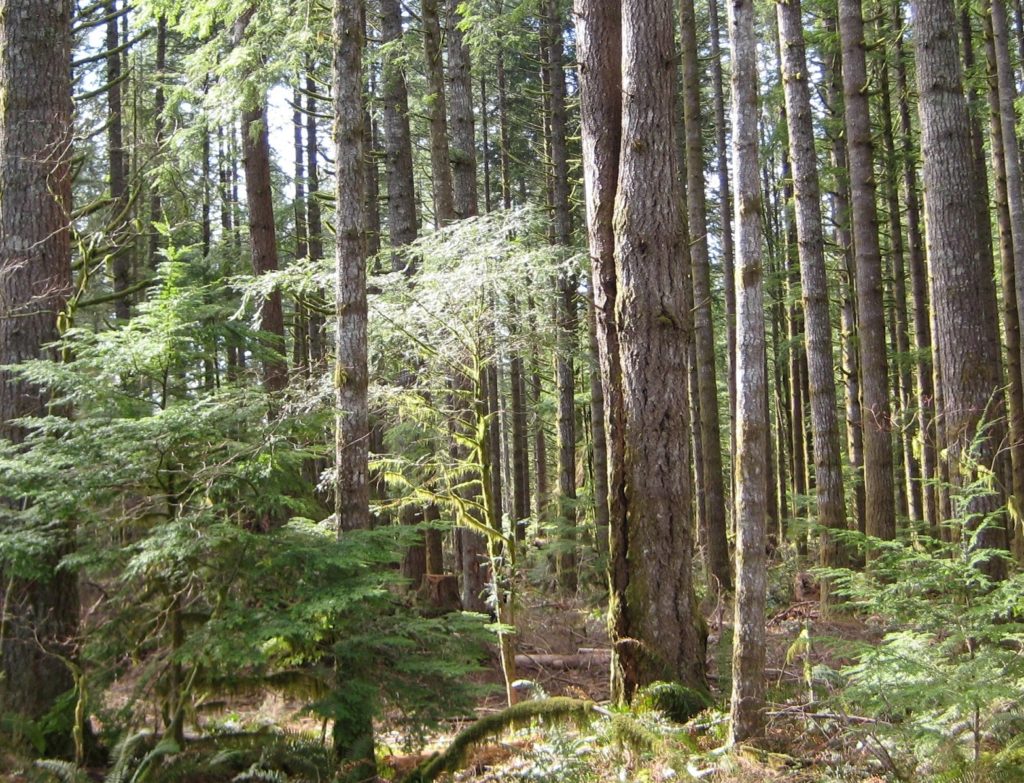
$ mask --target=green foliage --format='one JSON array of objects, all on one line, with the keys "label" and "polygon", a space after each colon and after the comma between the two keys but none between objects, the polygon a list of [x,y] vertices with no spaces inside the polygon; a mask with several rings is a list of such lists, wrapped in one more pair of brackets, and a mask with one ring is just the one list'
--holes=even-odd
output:
[{"label": "green foliage", "polygon": [[655,682],[640,689],[636,695],[638,710],[656,710],[677,723],[685,723],[713,704],[707,692],[673,682]]},{"label": "green foliage", "polygon": [[855,646],[855,662],[841,671],[846,682],[835,698],[846,713],[874,716],[880,722],[870,725],[872,734],[895,742],[904,756],[922,763],[937,755],[970,757],[972,765],[983,764],[983,749],[1004,743],[1019,730],[1024,720],[1024,655],[1024,575],[1018,573],[1001,582],[991,580],[979,566],[1002,553],[974,548],[969,535],[963,543],[949,544],[921,537],[912,545],[850,536],[848,543],[858,543],[873,553],[869,569],[859,572],[837,569],[821,569],[847,607],[884,620],[886,632],[880,643]]},{"label": "green foliage", "polygon": [[[476,692],[464,676],[479,665],[484,635],[479,619],[459,614],[426,620],[396,597],[397,567],[408,531],[387,527],[338,537],[324,504],[309,470],[325,457],[325,429],[332,411],[294,388],[272,401],[259,386],[226,381],[211,386],[201,370],[207,302],[225,295],[224,286],[195,284],[184,265],[166,264],[161,271],[163,283],[130,323],[98,334],[79,328],[64,336],[65,363],[31,362],[18,366],[17,373],[54,391],[53,414],[23,421],[29,433],[23,445],[0,444],[0,495],[26,499],[0,533],[0,565],[6,573],[26,577],[41,573],[51,552],[72,550],[60,567],[75,569],[97,597],[85,619],[81,661],[90,694],[130,670],[142,673],[133,699],[160,704],[168,728],[192,714],[192,702],[209,693],[276,688],[304,701],[308,711],[334,721],[391,708],[412,741],[449,714],[467,710]],[[151,752],[176,753],[177,749],[158,742]],[[74,530],[74,547],[66,547],[67,530]]]}]

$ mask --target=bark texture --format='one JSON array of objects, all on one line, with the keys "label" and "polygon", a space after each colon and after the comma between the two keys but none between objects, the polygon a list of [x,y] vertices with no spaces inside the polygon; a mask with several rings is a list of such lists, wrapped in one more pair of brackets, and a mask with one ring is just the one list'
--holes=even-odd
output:
[{"label": "bark texture", "polygon": [[842,54],[844,108],[851,195],[851,216],[855,260],[858,342],[861,380],[862,426],[864,449],[865,517],[866,533],[884,539],[895,537],[895,512],[888,375],[876,191],[873,169],[874,159],[867,89],[864,29],[860,0],[839,0],[839,26]]},{"label": "bark texture", "polygon": [[[924,158],[923,177],[926,193],[927,249],[932,280],[931,295],[936,328],[934,334],[939,352],[945,437],[954,480],[962,485],[978,475],[977,465],[992,470],[1005,424],[1001,384],[998,330],[994,330],[996,301],[992,269],[983,263],[977,219],[968,112],[956,43],[956,17],[951,0],[918,0],[914,5],[915,45],[922,147],[929,152]],[[974,495],[954,509],[969,529],[977,529],[984,515],[992,512],[1001,503],[997,491]],[[977,545],[998,547],[1002,533],[993,526],[978,531]],[[1000,575],[1003,565],[999,560],[989,560],[986,570],[992,575]]]},{"label": "bark texture", "polygon": [[732,120],[734,139],[733,158],[737,252],[735,286],[737,297],[737,348],[736,371],[737,401],[736,440],[736,587],[733,653],[730,742],[744,741],[763,732],[766,587],[765,526],[767,498],[766,446],[768,426],[766,395],[761,197],[758,173],[758,85],[753,0],[738,0],[729,4],[729,30],[732,49]]},{"label": "bark texture", "polygon": [[[814,440],[813,454],[818,523],[827,531],[846,528],[845,503],[841,461],[828,286],[826,271],[819,182],[815,149],[800,0],[789,0],[776,5],[782,54],[782,67],[789,133],[789,146],[794,188],[796,226],[802,283],[802,297],[812,428]],[[840,564],[839,550],[834,540],[825,531],[820,545],[821,563],[827,566]],[[802,427],[795,425],[803,438]]]},{"label": "bark texture", "polygon": [[336,175],[335,356],[335,512],[339,532],[369,527],[368,441],[369,435],[367,391],[367,315],[365,249],[365,154],[362,63],[363,27],[359,0],[336,0],[334,8],[334,49],[332,91]]},{"label": "bark texture", "polygon": [[691,580],[693,496],[689,473],[689,408],[686,393],[686,326],[690,319],[686,307],[686,270],[680,267],[682,237],[674,117],[675,54],[671,0],[624,0],[622,7],[622,141],[614,216],[616,273],[619,287],[615,313],[619,329],[625,444],[625,485],[628,536],[626,604],[632,639],[615,638],[617,654],[632,656],[638,685],[658,680],[676,680],[695,687],[704,685],[706,631],[697,613]]},{"label": "bark texture", "polygon": [[[42,347],[58,338],[58,316],[63,310],[71,283],[69,212],[71,203],[70,148],[72,133],[72,108],[70,74],[71,3],[66,0],[0,0],[0,366],[49,356]],[[0,713],[14,713],[29,719],[40,718],[73,683],[69,669],[56,655],[72,657],[78,617],[77,578],[69,570],[62,570],[30,581],[0,571]],[[0,437],[19,442],[26,433],[10,424],[11,419],[46,413],[47,391],[15,379],[8,370],[0,370]],[[70,544],[71,531],[58,531],[42,566],[52,570]],[[0,508],[0,525],[9,525]]]}]

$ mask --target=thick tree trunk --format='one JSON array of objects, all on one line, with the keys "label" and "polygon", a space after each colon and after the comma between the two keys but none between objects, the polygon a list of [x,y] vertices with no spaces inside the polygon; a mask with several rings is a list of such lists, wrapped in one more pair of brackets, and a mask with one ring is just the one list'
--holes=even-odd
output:
[{"label": "thick tree trunk", "polygon": [[855,262],[859,357],[861,373],[862,426],[864,445],[865,525],[868,535],[891,540],[895,535],[895,514],[888,374],[875,180],[873,170],[873,149],[868,101],[864,32],[860,0],[839,0],[839,25],[842,54],[845,122],[851,193],[851,216]]},{"label": "thick tree trunk", "polygon": [[[926,192],[927,248],[930,264],[936,343],[939,350],[943,399],[942,413],[952,477],[960,487],[978,476],[975,464],[992,470],[1005,424],[1000,375],[1000,338],[995,325],[996,300],[992,268],[984,263],[974,198],[977,192],[971,147],[970,126],[956,44],[956,16],[951,0],[917,0],[914,5],[915,45],[922,147],[929,152],[924,159],[923,176]],[[980,523],[1001,504],[998,492],[990,491],[962,499],[954,509],[969,530],[977,531],[976,546],[1000,546],[1002,530]],[[992,576],[1002,575],[1003,561],[991,558],[984,569]]]},{"label": "thick tree trunk", "polygon": [[697,501],[703,505],[706,529],[705,542],[708,573],[714,577],[717,589],[730,590],[732,585],[727,536],[726,498],[721,454],[716,367],[706,203],[704,187],[704,163],[698,51],[693,0],[682,0],[680,7],[683,53],[682,63],[687,187],[687,208],[689,227],[696,357],[701,439],[703,450],[703,479],[704,493]]},{"label": "thick tree trunk", "polygon": [[753,0],[737,0],[729,4],[729,30],[732,47],[732,119],[734,139],[733,160],[736,199],[735,210],[738,252],[735,285],[737,296],[737,380],[736,530],[736,586],[732,680],[730,742],[737,742],[760,735],[763,730],[765,634],[765,608],[767,581],[765,550],[767,412],[765,357],[761,198],[758,176],[758,82]]},{"label": "thick tree trunk", "polygon": [[369,437],[367,391],[367,316],[365,250],[365,206],[366,149],[362,69],[363,27],[360,0],[335,0],[333,33],[335,46],[332,87],[336,178],[335,231],[336,236],[335,315],[335,513],[338,532],[369,528],[368,443]]},{"label": "thick tree trunk", "polygon": [[798,237],[809,383],[818,524],[824,528],[820,544],[820,559],[823,566],[843,565],[843,559],[839,545],[828,531],[846,529],[846,519],[838,420],[828,285],[824,251],[823,225],[802,20],[799,0],[790,0],[776,4],[782,52],[782,66],[789,133],[789,145],[795,197],[796,228]]},{"label": "thick tree trunk", "polygon": [[[71,4],[68,0],[0,0],[0,283],[0,367],[38,358],[57,358],[43,347],[59,338],[58,322],[71,286],[71,256],[70,243],[72,108],[70,76]],[[14,714],[29,720],[40,719],[73,684],[71,672],[59,655],[73,659],[78,620],[77,576],[69,569],[55,568],[72,543],[72,531],[59,528],[51,533],[50,552],[40,554],[45,575],[29,580],[0,571],[0,713]],[[26,432],[10,423],[12,419],[47,413],[48,391],[13,377],[9,371],[0,368],[0,437],[19,443]],[[17,499],[9,499],[0,504],[0,520],[5,506]]]},{"label": "thick tree trunk", "polygon": [[615,311],[619,328],[625,438],[625,490],[628,515],[626,606],[632,638],[614,638],[618,656],[633,658],[629,666],[636,674],[636,683],[625,683],[621,692],[628,700],[633,685],[659,680],[676,680],[695,687],[704,685],[706,632],[696,610],[691,579],[692,541],[692,489],[688,472],[678,468],[689,464],[688,408],[686,394],[686,276],[678,261],[683,250],[673,121],[675,65],[671,0],[624,0],[622,7],[622,146],[614,215],[616,272],[620,286]]}]

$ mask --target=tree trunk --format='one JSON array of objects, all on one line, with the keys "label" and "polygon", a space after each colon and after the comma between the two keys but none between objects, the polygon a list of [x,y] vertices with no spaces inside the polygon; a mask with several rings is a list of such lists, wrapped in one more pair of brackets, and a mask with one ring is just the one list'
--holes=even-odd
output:
[{"label": "tree trunk", "polygon": [[[271,183],[270,154],[265,104],[245,111],[242,115],[243,152],[253,271],[258,276],[278,270],[278,253]],[[281,353],[284,349],[284,332],[281,293],[276,289],[260,303],[260,328],[267,337],[264,348],[268,353],[263,362],[262,381],[269,392],[282,390],[287,384],[287,366]]]},{"label": "tree trunk", "polygon": [[465,43],[463,31],[459,27],[462,20],[458,8],[459,0],[448,0],[447,48],[448,58],[450,129],[450,157],[453,174],[452,180],[455,216],[459,219],[478,215],[477,173],[475,139],[475,125],[472,96],[472,82],[469,46]]},{"label": "tree trunk", "polygon": [[[927,248],[931,274],[936,343],[939,351],[946,441],[954,480],[960,487],[977,476],[976,464],[992,470],[1004,426],[999,357],[1000,335],[994,330],[996,301],[992,270],[983,261],[975,201],[976,194],[968,112],[957,53],[956,18],[951,0],[915,0],[915,45],[922,147],[929,152],[924,158],[923,176],[926,192]],[[963,516],[966,528],[977,531],[976,546],[999,546],[996,526],[978,526],[1001,504],[998,492],[975,493],[959,502],[954,512]],[[990,559],[984,569],[993,576],[1002,575],[1002,560]]]},{"label": "tree trunk", "polygon": [[[308,247],[310,263],[314,264],[323,258],[323,238],[322,215],[319,197],[318,129],[316,120],[317,102],[313,96],[316,91],[316,82],[310,73],[306,76],[306,167],[308,198],[307,210],[308,228]],[[324,363],[323,317],[314,313],[309,318],[309,338],[311,367],[316,367]]]},{"label": "tree trunk", "polygon": [[916,361],[915,368],[918,402],[918,429],[921,435],[921,469],[923,483],[923,513],[932,535],[937,535],[940,515],[937,482],[938,476],[938,453],[934,417],[935,405],[932,366],[932,345],[929,315],[927,273],[917,180],[917,156],[913,140],[908,88],[903,46],[903,21],[900,0],[896,0],[892,15],[894,24],[899,30],[896,36],[896,68],[902,156],[904,197],[906,202],[911,295]]},{"label": "tree trunk", "polygon": [[[708,4],[715,135],[716,162],[722,251],[721,255],[725,297],[727,381],[729,401],[729,455],[735,455],[735,425],[736,403],[735,371],[736,344],[735,323],[735,290],[732,283],[734,276],[734,246],[731,216],[731,202],[725,115],[724,82],[720,45],[719,14],[717,0],[708,0]],[[729,475],[730,499],[734,497],[735,467],[730,464]]]},{"label": "tree trunk", "polygon": [[614,215],[616,271],[620,286],[615,316],[620,329],[620,355],[625,431],[625,489],[628,514],[626,611],[633,638],[614,638],[618,656],[633,658],[627,667],[636,673],[636,682],[619,684],[618,693],[630,699],[633,686],[659,680],[676,680],[697,688],[704,685],[706,631],[697,613],[691,578],[692,540],[692,489],[688,471],[678,468],[689,464],[688,408],[686,394],[686,275],[677,262],[683,252],[673,119],[675,64],[671,0],[625,0],[622,5],[622,146]]},{"label": "tree trunk", "polygon": [[110,228],[111,238],[114,245],[112,264],[114,293],[122,293],[115,300],[115,315],[118,320],[125,321],[131,317],[131,303],[128,295],[123,293],[130,285],[131,261],[128,252],[126,229],[128,200],[126,163],[123,143],[122,76],[118,10],[116,0],[107,0],[106,11],[108,16],[106,34],[107,64],[106,73],[108,87],[107,106],[109,117],[107,129],[108,159],[108,173],[113,221]]},{"label": "tree trunk", "polygon": [[[557,569],[559,585],[564,592],[573,593],[577,588],[576,566],[576,528],[578,523],[576,505],[576,427],[574,355],[576,351],[576,333],[578,324],[577,277],[574,271],[565,269],[563,264],[556,285],[556,350],[555,371],[558,400],[557,426],[558,438],[558,512],[561,543]],[[544,50],[548,87],[548,111],[550,134],[552,199],[554,239],[564,255],[572,245],[572,225],[569,198],[567,127],[562,18],[555,0],[545,0],[543,8],[545,29]]]},{"label": "tree trunk", "polygon": [[[0,367],[38,358],[57,358],[44,347],[59,338],[58,323],[71,287],[71,255],[70,244],[72,108],[70,76],[71,3],[66,0],[0,0],[0,269]],[[0,713],[12,713],[31,721],[41,718],[73,684],[71,672],[59,656],[73,659],[78,620],[77,577],[71,569],[55,569],[74,539],[71,529],[54,529],[48,553],[39,553],[44,574],[27,580],[14,573],[0,573]],[[14,378],[8,370],[0,368],[0,437],[18,443],[27,433],[9,422],[14,418],[47,414],[48,390]],[[17,499],[8,499],[1,505],[10,507]]]},{"label": "tree trunk", "polygon": [[434,209],[434,223],[436,227],[449,223],[456,218],[446,113],[444,82],[444,67],[441,48],[441,30],[438,12],[438,0],[425,0],[421,5],[425,63],[427,78],[427,90],[424,100],[430,121],[430,156]]},{"label": "tree trunk", "polygon": [[1010,437],[1011,479],[1010,489],[1017,512],[1014,527],[1014,551],[1019,563],[1024,557],[1024,529],[1019,518],[1019,512],[1024,506],[1024,389],[1021,376],[1020,325],[1016,296],[1010,294],[1016,290],[1015,248],[1008,204],[1007,175],[1003,143],[996,56],[991,15],[984,17],[986,49],[988,68],[988,88],[993,177],[1000,246],[1001,274],[1003,293],[1002,299],[1006,348],[1008,420]]},{"label": "tree trunk", "polygon": [[736,519],[736,579],[730,741],[736,742],[759,736],[763,731],[765,635],[765,607],[767,583],[765,550],[767,405],[766,400],[764,306],[762,275],[762,244],[761,199],[758,176],[758,84],[753,0],[736,0],[730,4],[729,30],[732,47],[732,113],[738,259],[735,280],[737,299],[737,436],[735,513]]},{"label": "tree trunk", "polygon": [[828,285],[825,261],[820,195],[802,20],[799,0],[789,0],[776,5],[782,52],[782,65],[795,199],[795,215],[799,249],[808,369],[818,523],[823,529],[820,545],[820,559],[823,566],[836,566],[845,563],[838,543],[827,531],[846,529],[845,502],[841,461]]},{"label": "tree trunk", "polygon": [[[155,60],[154,67],[156,84],[154,94],[154,146],[156,153],[153,161],[157,163],[162,152],[164,124],[163,115],[165,104],[164,82],[166,66],[166,52],[167,24],[165,15],[158,15],[156,22]],[[149,245],[149,263],[154,269],[160,262],[159,253],[161,234],[152,225],[163,220],[162,196],[158,180],[150,183],[150,222]]]},{"label": "tree trunk", "polygon": [[628,537],[625,490],[623,394],[618,327],[615,318],[618,287],[614,250],[613,212],[618,179],[621,126],[621,5],[600,0],[574,0],[574,11],[578,50],[582,144],[591,280],[594,299],[595,330],[604,410],[603,430],[606,438],[609,530],[609,632],[616,647],[612,668],[613,693],[619,701],[631,695],[638,682],[636,655],[627,641],[634,638],[630,615],[626,608],[628,581]]},{"label": "tree trunk", "polygon": [[369,528],[367,361],[367,316],[365,250],[365,204],[366,150],[362,68],[363,28],[360,0],[335,0],[333,39],[335,43],[332,93],[336,174],[335,203],[336,264],[335,271],[335,467],[335,515],[339,532]]},{"label": "tree trunk", "polygon": [[687,190],[687,214],[689,226],[695,340],[701,440],[703,448],[703,476],[704,494],[697,501],[703,505],[706,526],[705,543],[708,573],[713,576],[718,590],[730,590],[732,585],[727,536],[726,501],[721,453],[714,335],[706,205],[704,186],[704,163],[698,51],[693,0],[682,0],[680,7],[683,54],[682,61]]},{"label": "tree trunk", "polygon": [[391,247],[400,247],[413,241],[417,234],[417,223],[407,85],[404,70],[393,46],[403,37],[401,6],[400,0],[381,0],[381,32],[384,56],[382,67],[382,102],[384,125],[387,180],[389,240]]},{"label": "tree trunk", "polygon": [[861,374],[862,426],[864,445],[865,526],[867,534],[883,539],[892,539],[895,535],[895,517],[890,412],[880,252],[870,119],[867,90],[864,31],[860,0],[839,0],[839,25],[842,57],[845,121],[851,193],[851,217],[855,258],[858,341]]}]

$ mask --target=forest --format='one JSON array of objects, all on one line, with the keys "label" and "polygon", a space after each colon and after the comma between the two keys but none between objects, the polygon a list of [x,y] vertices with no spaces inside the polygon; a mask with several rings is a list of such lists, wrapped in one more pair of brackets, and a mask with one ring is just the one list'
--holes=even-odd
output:
[{"label": "forest", "polygon": [[616,783],[803,781],[1024,782],[1024,107],[1024,8],[1016,0],[0,0],[0,780],[37,783],[312,782]]}]

